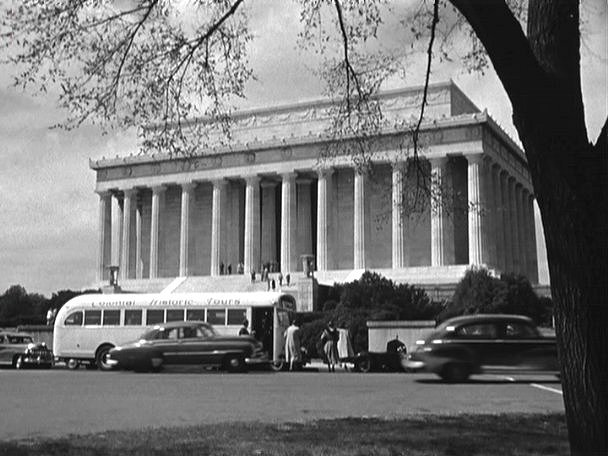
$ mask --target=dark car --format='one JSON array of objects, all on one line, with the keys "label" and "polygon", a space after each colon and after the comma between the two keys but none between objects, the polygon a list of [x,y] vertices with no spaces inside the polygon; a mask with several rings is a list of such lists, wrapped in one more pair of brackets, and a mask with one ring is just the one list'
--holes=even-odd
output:
[{"label": "dark car", "polygon": [[212,326],[203,322],[192,322],[174,322],[158,325],[143,334],[139,340],[110,350],[107,360],[109,364],[115,367],[140,371],[152,370],[157,371],[161,369],[163,365],[180,364],[190,364],[216,366],[232,372],[239,372],[246,371],[248,366],[268,363],[267,353],[263,351],[262,343],[250,336],[241,336],[227,337],[218,335]]},{"label": "dark car", "polygon": [[427,338],[416,342],[416,350],[407,357],[405,367],[414,371],[433,372],[446,381],[455,382],[466,381],[471,374],[490,373],[545,373],[558,374],[558,364],[555,338],[543,336],[530,318],[516,315],[470,315],[450,319],[442,323]]},{"label": "dark car", "polygon": [[22,333],[12,332],[0,332],[0,363],[12,366],[17,369],[21,369],[27,367],[34,367],[51,368],[53,363],[53,354],[44,342],[40,343],[36,343],[31,335]]},{"label": "dark car", "polygon": [[387,347],[385,352],[373,351],[366,351],[358,353],[353,360],[355,371],[366,373],[369,372],[400,372],[405,371],[404,366],[407,352],[405,344],[397,339],[393,339],[387,343]]}]

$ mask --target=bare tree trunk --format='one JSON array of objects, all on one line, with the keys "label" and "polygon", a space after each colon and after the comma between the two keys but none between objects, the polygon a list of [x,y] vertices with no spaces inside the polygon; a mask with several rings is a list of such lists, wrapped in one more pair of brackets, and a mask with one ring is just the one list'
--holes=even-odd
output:
[{"label": "bare tree trunk", "polygon": [[467,19],[484,45],[512,103],[514,123],[525,150],[536,196],[543,219],[555,312],[556,330],[571,451],[573,455],[608,455],[608,155],[605,125],[595,147],[589,144],[585,124],[580,82],[580,42],[578,0],[529,0],[528,33],[526,37],[503,0],[450,0]]}]

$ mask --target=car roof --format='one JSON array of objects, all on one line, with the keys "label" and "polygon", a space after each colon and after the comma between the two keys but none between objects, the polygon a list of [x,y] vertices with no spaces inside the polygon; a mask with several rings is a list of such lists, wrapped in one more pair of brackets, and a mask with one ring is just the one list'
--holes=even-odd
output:
[{"label": "car roof", "polygon": [[441,326],[444,326],[478,322],[493,322],[516,321],[532,323],[532,319],[526,316],[513,314],[473,314],[471,315],[465,315],[451,318],[442,322]]}]

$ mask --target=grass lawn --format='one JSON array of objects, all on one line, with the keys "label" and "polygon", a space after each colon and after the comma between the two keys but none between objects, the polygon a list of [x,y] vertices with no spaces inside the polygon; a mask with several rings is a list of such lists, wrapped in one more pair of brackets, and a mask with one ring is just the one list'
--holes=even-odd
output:
[{"label": "grass lawn", "polygon": [[560,414],[543,415],[501,414],[496,415],[418,416],[395,420],[386,420],[375,418],[356,418],[323,420],[314,422],[273,424],[257,423],[235,423],[126,431],[111,431],[97,434],[75,435],[59,438],[43,438],[4,442],[0,442],[0,455],[51,455],[56,456],[79,455],[172,455],[228,455],[274,456],[283,455],[316,455],[361,456],[365,455],[408,456],[437,455],[454,456],[486,455],[491,456],[515,455],[519,456],[568,455],[567,431],[564,416]]}]

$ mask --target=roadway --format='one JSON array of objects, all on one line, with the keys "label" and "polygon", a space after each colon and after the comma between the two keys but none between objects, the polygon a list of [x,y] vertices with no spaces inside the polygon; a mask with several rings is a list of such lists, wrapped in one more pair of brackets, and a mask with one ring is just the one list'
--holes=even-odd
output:
[{"label": "roadway", "polygon": [[469,383],[452,385],[441,383],[436,376],[424,374],[325,372],[251,372],[244,374],[228,374],[196,368],[172,368],[157,374],[137,374],[129,372],[72,371],[57,368],[50,370],[24,370],[0,369],[0,440],[97,432],[164,426],[178,426],[239,421],[292,422],[341,417],[369,417],[394,418],[417,414],[496,413],[563,413],[561,386],[554,377],[544,376],[529,377],[475,376]]}]

